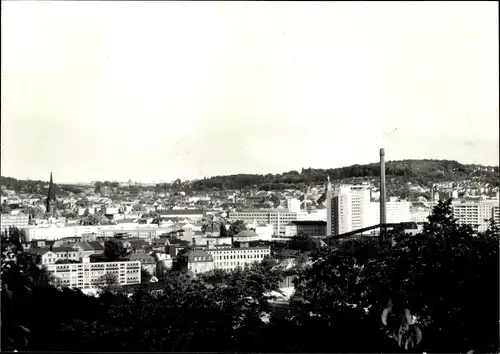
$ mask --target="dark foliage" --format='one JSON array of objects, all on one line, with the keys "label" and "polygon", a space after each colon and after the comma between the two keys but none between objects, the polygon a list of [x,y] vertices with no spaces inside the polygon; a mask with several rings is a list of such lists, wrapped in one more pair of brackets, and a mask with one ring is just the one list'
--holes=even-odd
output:
[{"label": "dark foliage", "polygon": [[230,225],[229,232],[229,236],[231,236],[231,237],[236,235],[240,232],[246,230],[247,228],[244,221],[240,220],[236,220]]},{"label": "dark foliage", "polygon": [[118,259],[126,254],[126,250],[124,249],[123,244],[120,240],[114,239],[108,239],[104,244],[104,257],[106,261],[111,262],[118,260]]},{"label": "dark foliage", "polygon": [[[380,168],[378,163],[362,165],[355,165],[333,169],[321,169],[303,168],[301,172],[291,171],[280,174],[255,175],[245,174],[213,177],[195,181],[191,185],[193,190],[230,189],[243,189],[250,186],[257,187],[263,190],[280,190],[291,188],[303,190],[305,185],[325,183],[327,176],[334,180],[338,180],[358,178],[377,178],[380,174]],[[394,177],[403,182],[413,182],[426,184],[432,182],[447,180],[455,181],[475,177],[482,177],[485,181],[497,186],[499,185],[498,174],[498,167],[491,167],[491,171],[480,170],[478,165],[463,165],[455,161],[441,160],[402,160],[386,162],[386,174],[389,179]]]},{"label": "dark foliage", "polygon": [[[478,352],[494,352],[498,350],[498,228],[493,225],[486,233],[475,233],[470,227],[458,225],[452,215],[449,201],[438,204],[422,233],[415,236],[401,235],[396,237],[391,248],[383,247],[377,242],[357,240],[339,241],[312,254],[312,265],[303,261],[293,269],[287,269],[274,258],[265,258],[261,263],[229,272],[218,270],[204,274],[196,279],[184,272],[164,272],[163,279],[165,286],[163,294],[153,295],[143,286],[130,297],[115,287],[102,290],[98,298],[86,296],[79,291],[53,288],[40,273],[44,271],[30,264],[31,258],[23,256],[19,240],[23,235],[14,230],[2,238],[2,337],[4,350],[97,351],[101,352],[130,351],[325,352],[466,352],[472,349]],[[295,294],[289,303],[281,305],[271,303],[270,292],[278,289],[281,280],[288,274],[298,275]],[[261,316],[270,313],[269,323],[262,322]]]}]

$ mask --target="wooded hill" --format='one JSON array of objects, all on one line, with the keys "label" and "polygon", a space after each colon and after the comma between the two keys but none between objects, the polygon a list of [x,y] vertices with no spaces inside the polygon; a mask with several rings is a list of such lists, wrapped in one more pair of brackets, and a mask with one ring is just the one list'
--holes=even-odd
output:
[{"label": "wooded hill", "polygon": [[[353,179],[377,179],[381,173],[379,163],[372,163],[363,165],[354,165],[346,167],[331,169],[321,169],[303,168],[301,172],[291,171],[280,174],[269,174],[265,175],[251,174],[243,174],[224,176],[217,176],[194,181],[191,186],[194,190],[219,189],[239,189],[250,186],[265,190],[283,189],[292,188],[302,189],[311,184],[320,184],[325,182],[328,175],[334,181]],[[433,182],[444,181],[459,181],[467,179],[476,179],[499,186],[499,166],[465,165],[461,164],[456,161],[444,160],[426,160],[403,160],[386,162],[386,175],[388,179],[396,177],[399,181],[414,182],[426,185]]]},{"label": "wooded hill", "polygon": [[[189,191],[224,190],[242,189],[246,187],[257,188],[262,190],[305,189],[308,185],[325,183],[328,175],[334,181],[347,181],[355,179],[362,179],[367,180],[378,179],[380,172],[379,163],[363,164],[331,169],[322,169],[304,168],[300,171],[291,171],[280,174],[239,174],[213,177],[187,182],[166,184],[167,189],[185,189]],[[499,166],[466,165],[450,160],[425,160],[410,160],[388,161],[386,165],[386,175],[389,180],[395,178],[400,182],[410,182],[428,185],[433,182],[446,181],[459,181],[467,179],[475,179],[497,186],[499,185]],[[34,193],[43,191],[45,186],[49,182],[29,180],[20,180],[8,177],[0,177],[0,181],[3,188],[16,190],[17,192]],[[78,186],[58,185],[61,189],[77,192],[82,188]]]}]

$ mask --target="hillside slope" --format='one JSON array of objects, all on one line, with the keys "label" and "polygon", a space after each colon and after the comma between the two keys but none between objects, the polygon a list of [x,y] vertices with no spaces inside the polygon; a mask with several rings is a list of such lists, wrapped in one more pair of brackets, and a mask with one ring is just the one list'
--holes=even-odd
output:
[{"label": "hillside slope", "polygon": [[[291,171],[280,174],[241,174],[212,177],[193,181],[187,184],[190,190],[196,191],[241,189],[245,187],[252,187],[264,190],[280,190],[290,188],[305,189],[308,185],[324,183],[329,175],[332,181],[342,181],[347,182],[357,180],[365,180],[378,179],[380,172],[379,163],[364,164],[332,169],[320,169],[304,168],[300,171]],[[432,182],[447,181],[459,181],[467,179],[476,179],[497,186],[499,185],[499,166],[465,165],[461,164],[456,161],[444,160],[426,160],[410,160],[388,161],[386,165],[386,175],[389,181],[403,182],[407,181],[427,185]],[[35,193],[44,191],[44,186],[49,183],[44,181],[24,180],[1,176],[0,181],[2,188],[13,189],[18,192]],[[78,191],[79,187],[66,185],[60,187],[66,190],[73,190]]]},{"label": "hillside slope", "polygon": [[[359,179],[377,179],[380,174],[380,167],[378,163],[355,165],[332,169],[319,169],[303,168],[301,172],[293,171],[272,175],[243,174],[224,176],[216,176],[192,182],[192,188],[196,190],[217,189],[239,189],[249,186],[253,186],[265,190],[292,188],[304,189],[307,185],[324,183],[329,175],[332,181]],[[499,184],[498,167],[475,165],[463,165],[456,161],[442,160],[429,160],[410,160],[388,161],[386,165],[386,175],[388,179],[395,177],[402,181],[414,182],[426,185],[433,182],[444,181],[457,181],[475,178],[495,185]]]}]

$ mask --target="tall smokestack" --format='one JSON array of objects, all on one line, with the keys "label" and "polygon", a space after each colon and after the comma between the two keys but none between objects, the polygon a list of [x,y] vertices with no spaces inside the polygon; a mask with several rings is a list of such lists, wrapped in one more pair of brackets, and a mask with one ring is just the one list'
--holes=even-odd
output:
[{"label": "tall smokestack", "polygon": [[[380,152],[380,224],[385,225],[386,223],[386,189],[385,166],[385,149],[381,147]],[[385,227],[381,227],[380,230],[382,239],[386,238],[385,237]]]}]

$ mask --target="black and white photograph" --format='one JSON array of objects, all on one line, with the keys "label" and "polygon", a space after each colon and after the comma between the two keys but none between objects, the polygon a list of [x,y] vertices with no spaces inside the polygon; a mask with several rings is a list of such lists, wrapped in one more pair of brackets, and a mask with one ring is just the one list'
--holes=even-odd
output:
[{"label": "black and white photograph", "polygon": [[499,124],[499,1],[97,1],[2,0],[1,5],[1,136],[0,145],[1,327],[0,351],[13,352],[361,353],[500,353],[499,242],[500,215]]}]

